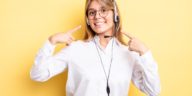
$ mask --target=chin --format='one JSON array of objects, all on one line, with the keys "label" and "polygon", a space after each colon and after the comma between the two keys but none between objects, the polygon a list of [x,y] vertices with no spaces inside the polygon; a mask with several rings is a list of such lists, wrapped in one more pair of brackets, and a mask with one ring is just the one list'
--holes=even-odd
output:
[{"label": "chin", "polygon": [[102,29],[95,29],[94,31],[98,34],[100,34],[106,32],[108,30]]}]

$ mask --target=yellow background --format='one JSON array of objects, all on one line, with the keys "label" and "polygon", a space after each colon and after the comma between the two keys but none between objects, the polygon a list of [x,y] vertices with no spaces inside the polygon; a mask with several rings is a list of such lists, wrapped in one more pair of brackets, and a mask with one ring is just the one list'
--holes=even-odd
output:
[{"label": "yellow background", "polygon": [[[29,79],[29,72],[34,60],[35,54],[49,36],[57,32],[65,32],[70,29],[75,27],[80,24],[84,26],[84,22],[83,18],[85,0],[0,0],[0,96],[65,96],[66,72],[59,75],[43,83],[38,83]],[[191,86],[192,86],[192,46],[192,1],[190,0],[119,0],[118,2],[123,20],[123,27],[126,31],[130,32],[143,41],[150,48],[153,53],[154,57],[158,63],[162,89],[161,96],[192,96]],[[145,96],[132,85],[131,84],[130,96]],[[82,38],[84,27],[81,30],[76,32],[74,36],[79,39]]]}]

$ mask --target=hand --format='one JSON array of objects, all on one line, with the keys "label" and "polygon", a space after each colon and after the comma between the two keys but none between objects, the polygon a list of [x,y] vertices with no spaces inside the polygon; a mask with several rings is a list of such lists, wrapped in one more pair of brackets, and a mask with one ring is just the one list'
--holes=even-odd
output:
[{"label": "hand", "polygon": [[128,43],[129,49],[130,51],[134,51],[139,53],[140,55],[140,56],[144,54],[149,50],[144,44],[145,43],[143,43],[138,39],[134,37],[134,36],[129,33],[121,32],[122,33],[130,39]]},{"label": "hand", "polygon": [[73,41],[76,39],[72,36],[72,32],[73,33],[81,28],[81,25],[77,26],[77,27],[73,29],[68,31],[69,32],[63,33],[64,32],[58,33],[57,33],[49,37],[49,41],[54,45],[58,43],[66,43],[68,45]]}]

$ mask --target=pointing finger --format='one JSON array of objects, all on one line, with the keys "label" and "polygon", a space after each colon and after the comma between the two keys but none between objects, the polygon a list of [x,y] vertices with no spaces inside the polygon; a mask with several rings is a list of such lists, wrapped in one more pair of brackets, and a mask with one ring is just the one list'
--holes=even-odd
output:
[{"label": "pointing finger", "polygon": [[71,34],[73,33],[81,28],[81,25],[78,26],[73,29],[69,31],[67,32]]},{"label": "pointing finger", "polygon": [[122,33],[127,37],[130,39],[133,39],[134,37],[132,34],[124,32],[120,32]]},{"label": "pointing finger", "polygon": [[70,38],[74,41],[75,41],[75,39],[71,34]]}]

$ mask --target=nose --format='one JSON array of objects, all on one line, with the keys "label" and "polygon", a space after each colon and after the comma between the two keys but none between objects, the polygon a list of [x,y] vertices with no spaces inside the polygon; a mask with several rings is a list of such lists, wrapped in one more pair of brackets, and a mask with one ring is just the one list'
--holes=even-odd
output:
[{"label": "nose", "polygon": [[100,13],[98,10],[95,15],[95,19],[101,18]]}]

